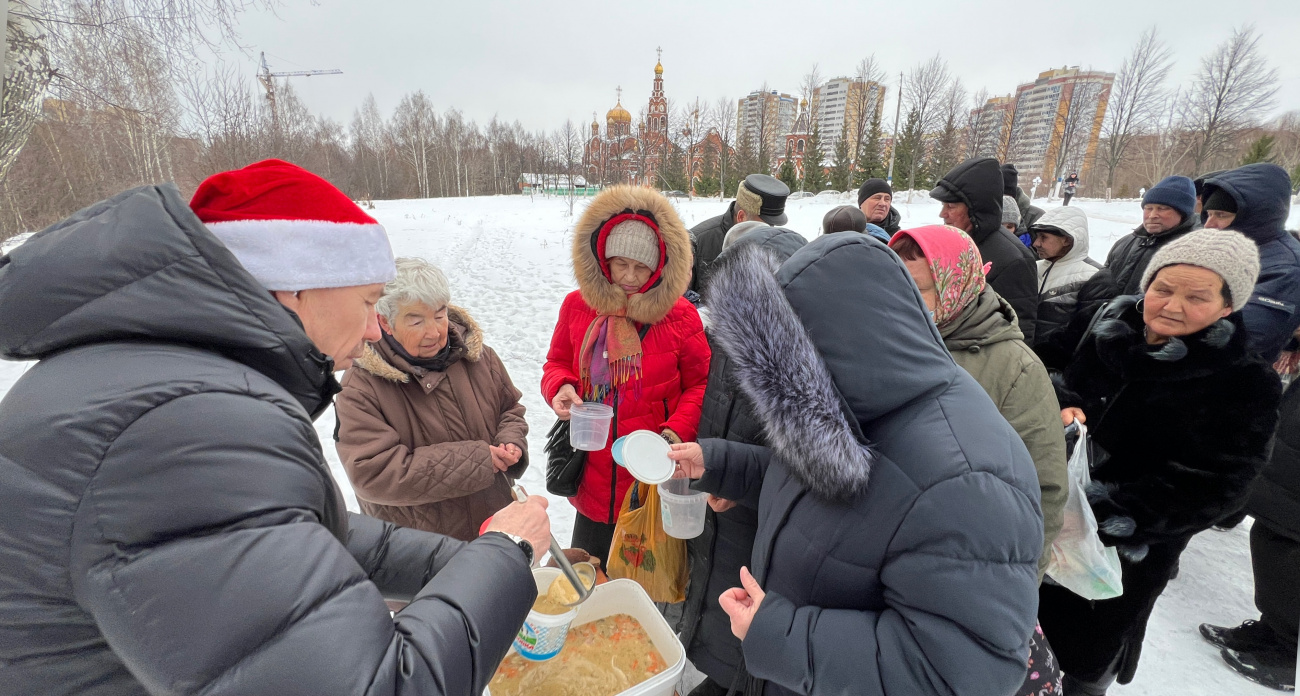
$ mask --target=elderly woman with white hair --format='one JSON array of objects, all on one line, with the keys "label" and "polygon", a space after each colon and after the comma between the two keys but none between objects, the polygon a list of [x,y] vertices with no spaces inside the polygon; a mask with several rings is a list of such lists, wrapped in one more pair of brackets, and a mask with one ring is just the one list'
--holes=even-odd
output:
[{"label": "elderly woman with white hair", "polygon": [[403,526],[436,532],[461,539],[474,539],[483,521],[512,501],[510,485],[527,468],[527,426],[520,397],[497,353],[484,344],[482,331],[466,310],[450,304],[448,280],[438,268],[420,258],[397,258],[397,273],[376,306],[382,335],[348,371],[335,404],[338,416],[337,449],[364,513]]}]

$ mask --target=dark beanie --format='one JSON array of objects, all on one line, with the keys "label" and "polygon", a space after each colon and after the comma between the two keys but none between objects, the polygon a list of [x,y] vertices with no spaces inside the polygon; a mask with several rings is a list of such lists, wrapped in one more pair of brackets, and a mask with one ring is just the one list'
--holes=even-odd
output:
[{"label": "dark beanie", "polygon": [[870,178],[863,183],[858,192],[858,203],[859,207],[868,198],[879,193],[888,193],[892,196],[892,188],[885,180],[877,178]]},{"label": "dark beanie", "polygon": [[1013,163],[1006,163],[1001,166],[1001,170],[1003,177],[1004,188],[1003,195],[1016,198],[1018,191],[1018,171],[1016,167]]},{"label": "dark beanie", "polygon": [[863,212],[858,207],[844,205],[834,208],[823,217],[822,230],[823,234],[827,234],[850,231],[862,233],[867,229],[867,220]]},{"label": "dark beanie", "polygon": [[1237,204],[1235,200],[1231,195],[1221,188],[1214,188],[1202,207],[1205,210],[1217,210],[1237,214]]},{"label": "dark beanie", "polygon": [[1143,205],[1152,204],[1166,205],[1178,211],[1185,221],[1192,216],[1196,202],[1196,193],[1193,181],[1189,177],[1175,175],[1164,178],[1152,188],[1148,190],[1142,200]]}]

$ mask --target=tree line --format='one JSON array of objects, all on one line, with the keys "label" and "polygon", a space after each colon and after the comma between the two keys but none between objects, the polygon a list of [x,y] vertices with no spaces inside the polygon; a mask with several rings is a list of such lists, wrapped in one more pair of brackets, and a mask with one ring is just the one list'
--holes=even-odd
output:
[{"label": "tree line", "polygon": [[[583,159],[589,133],[571,120],[548,132],[495,118],[482,125],[420,91],[408,93],[387,113],[368,95],[346,124],[310,113],[288,82],[277,81],[275,102],[268,102],[254,81],[206,59],[203,50],[235,45],[234,19],[239,12],[275,7],[275,0],[83,0],[76,2],[9,0],[10,69],[6,71],[4,108],[0,119],[0,237],[42,228],[93,202],[134,186],[173,180],[187,193],[209,174],[273,156],[293,161],[325,177],[356,200],[513,194],[522,173],[586,177],[596,184],[615,183],[623,175]],[[892,159],[895,188],[924,188],[965,157],[989,154],[1010,160],[1015,154],[1017,136],[992,153],[974,107],[985,103],[985,91],[972,95],[939,54],[901,73],[901,116],[891,130],[893,94],[885,105],[865,91],[851,94],[850,115],[832,148],[814,119],[805,140],[804,166],[796,172],[774,114],[761,113],[757,128],[741,128],[734,99],[670,101],[666,138],[648,138],[643,113],[633,132],[645,146],[630,154],[644,173],[651,158],[658,164],[652,186],[706,196],[732,193],[745,174],[774,173],[795,190],[850,189],[869,177],[886,175]],[[1106,182],[1084,182],[1084,195],[1130,195],[1168,174],[1196,174],[1249,161],[1277,161],[1300,179],[1300,112],[1262,123],[1275,104],[1278,76],[1260,54],[1258,33],[1244,26],[1205,56],[1195,79],[1185,86],[1169,87],[1170,53],[1154,28],[1144,33],[1118,71],[1107,105],[1095,161]],[[1060,166],[1081,156],[1100,94],[1078,89],[1066,113]],[[884,67],[873,55],[856,65],[855,81],[888,84]],[[801,96],[815,115],[821,75],[815,64],[801,83]]]}]

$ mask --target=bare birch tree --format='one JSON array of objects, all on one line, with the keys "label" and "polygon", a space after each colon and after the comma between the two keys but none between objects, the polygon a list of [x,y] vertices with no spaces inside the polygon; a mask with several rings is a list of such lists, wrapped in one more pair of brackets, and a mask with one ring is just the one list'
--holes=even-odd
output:
[{"label": "bare birch tree", "polygon": [[1108,103],[1108,111],[1101,130],[1102,147],[1100,155],[1107,170],[1106,189],[1114,186],[1116,172],[1129,154],[1129,145],[1135,136],[1150,132],[1158,121],[1164,101],[1164,84],[1172,67],[1172,54],[1166,44],[1159,38],[1156,26],[1152,26],[1145,31],[1122,64],[1114,82]]},{"label": "bare birch tree", "polygon": [[1199,174],[1206,165],[1225,153],[1241,131],[1258,123],[1272,107],[1278,90],[1279,76],[1277,70],[1270,68],[1260,50],[1260,36],[1251,25],[1237,29],[1209,55],[1204,58],[1187,99],[1184,127],[1196,136],[1191,155],[1194,172]]},{"label": "bare birch tree", "polygon": [[909,191],[915,188],[915,179],[919,164],[924,158],[926,135],[936,133],[942,122],[941,102],[952,81],[947,63],[937,54],[930,59],[913,67],[904,78],[902,86],[903,99],[910,118],[915,118],[920,136],[911,140],[908,156],[915,166],[910,167],[907,186]]},{"label": "bare birch tree", "polygon": [[883,96],[882,84],[885,78],[884,70],[873,54],[860,60],[855,69],[854,81],[864,86],[850,90],[845,108],[846,116],[852,116],[846,120],[846,132],[852,143],[850,153],[852,162],[857,163],[861,155],[861,151],[877,109],[881,108],[880,100]]}]

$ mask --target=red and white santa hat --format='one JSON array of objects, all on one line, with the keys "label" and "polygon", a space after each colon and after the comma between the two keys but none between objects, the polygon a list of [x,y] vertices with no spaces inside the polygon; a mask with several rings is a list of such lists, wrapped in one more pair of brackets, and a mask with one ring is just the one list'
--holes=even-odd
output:
[{"label": "red and white santa hat", "polygon": [[291,291],[385,283],[395,278],[394,256],[384,228],[328,181],[296,165],[273,158],[240,169],[216,174],[202,182],[190,203],[191,209],[267,290]]}]

